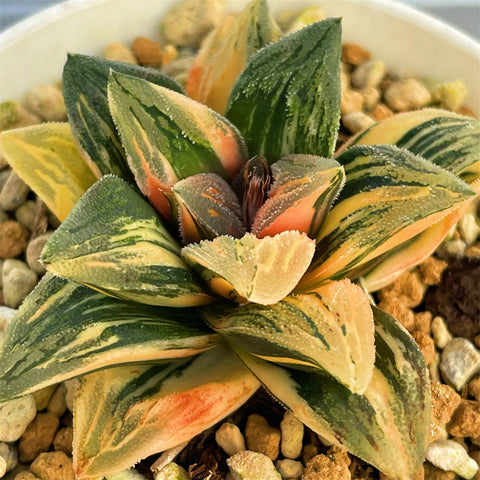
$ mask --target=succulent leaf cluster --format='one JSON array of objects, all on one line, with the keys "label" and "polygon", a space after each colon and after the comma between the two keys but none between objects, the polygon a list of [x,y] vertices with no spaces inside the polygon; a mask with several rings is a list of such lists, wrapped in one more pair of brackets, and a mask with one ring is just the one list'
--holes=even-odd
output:
[{"label": "succulent leaf cluster", "polygon": [[7,330],[0,355],[0,402],[79,376],[74,409],[74,465],[78,479],[96,478],[119,471],[152,454],[185,442],[237,409],[262,385],[312,430],[372,464],[391,477],[405,479],[417,471],[423,460],[429,425],[430,386],[425,361],[415,342],[393,317],[373,306],[360,283],[373,292],[431,254],[477,195],[480,188],[479,121],[437,109],[402,114],[372,126],[335,154],[339,123],[341,20],[327,18],[283,38],[264,1],[252,1],[238,17],[230,16],[207,38],[194,63],[186,90],[159,71],[77,54],[69,55],[62,80],[70,124],[51,123],[1,133],[1,144],[9,163],[63,222],[48,242],[41,256],[48,272],[26,300]]}]

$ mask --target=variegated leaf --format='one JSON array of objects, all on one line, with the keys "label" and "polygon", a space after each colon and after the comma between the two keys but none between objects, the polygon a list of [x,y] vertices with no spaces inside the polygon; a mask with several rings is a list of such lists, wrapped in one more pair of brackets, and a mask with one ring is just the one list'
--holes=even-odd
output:
[{"label": "variegated leaf", "polygon": [[218,236],[225,235],[230,235],[237,238],[242,236],[246,233],[246,229],[241,219],[241,211],[237,197],[225,180],[214,174],[198,174],[187,178],[175,184],[172,190],[178,205],[178,214],[182,238],[185,244],[196,242],[206,239],[213,239]]},{"label": "variegated leaf", "polygon": [[158,70],[142,67],[136,65],[108,60],[98,57],[75,54],[70,54],[64,67],[62,80],[63,92],[69,120],[73,130],[76,140],[83,150],[98,178],[105,174],[112,173],[127,179],[132,179],[132,174],[127,164],[124,152],[108,107],[107,87],[110,70],[134,76],[182,93],[180,85]]},{"label": "variegated leaf", "polygon": [[108,175],[103,177],[86,192],[63,223],[50,238],[42,253],[42,260],[48,270],[60,276],[83,284],[118,298],[154,305],[184,307],[207,303],[212,300],[203,291],[180,257],[180,248],[161,223],[156,213],[132,187],[117,177]]},{"label": "variegated leaf", "polygon": [[315,242],[305,235],[295,231],[286,231],[273,237],[257,238],[252,234],[248,233],[239,239],[228,236],[222,236],[210,241],[204,240],[197,244],[188,245],[182,249],[182,257],[185,261],[208,285],[216,293],[228,299],[242,303],[248,301],[266,305],[274,304],[290,293],[297,284],[309,265],[314,253]]},{"label": "variegated leaf", "polygon": [[371,261],[412,238],[474,198],[475,192],[455,175],[410,152],[388,145],[371,146],[352,146],[336,159],[344,166],[347,180],[338,200],[330,212],[317,237],[317,250],[312,266],[302,281],[301,287],[308,290],[329,280],[360,274],[362,266],[366,267]]},{"label": "variegated leaf", "polygon": [[233,178],[245,162],[246,154],[241,137],[235,127],[207,107],[178,93],[137,78],[112,72],[108,87],[110,108],[126,151],[130,167],[141,190],[160,213],[169,220],[171,216],[171,208],[170,204],[171,188],[177,181],[199,173],[215,173],[224,178]]},{"label": "variegated leaf", "polygon": [[234,307],[229,304],[221,303],[202,308],[201,314],[213,329],[230,342],[256,356],[279,364],[302,370],[327,372],[355,393],[364,393],[372,377],[375,359],[374,330],[373,316],[369,301],[361,289],[347,280],[330,283],[308,294],[288,296],[281,301],[268,307],[255,304]]},{"label": "variegated leaf", "polygon": [[137,304],[116,299],[75,283],[47,274],[21,306],[5,333],[3,347],[0,353],[0,402],[23,395],[70,378],[107,367],[129,363],[136,363],[175,359],[195,355],[220,343],[218,337],[206,327],[193,309],[174,309]]},{"label": "variegated leaf", "polygon": [[252,0],[236,18],[229,14],[223,21],[205,40],[192,66],[187,85],[187,93],[190,97],[207,105],[221,114],[224,114],[230,93],[236,80],[247,64],[249,59],[256,51],[281,37],[281,33],[269,11],[267,0]]},{"label": "variegated leaf", "polygon": [[236,82],[227,104],[226,115],[239,129],[244,137],[250,152],[264,155],[270,163],[292,153],[312,154],[325,157],[331,157],[334,151],[339,122],[340,92],[339,66],[340,62],[341,30],[340,19],[331,18],[314,24],[279,40],[265,47],[252,56],[249,63]]},{"label": "variegated leaf", "polygon": [[74,468],[78,479],[96,478],[129,467],[145,457],[187,441],[231,413],[244,403],[258,389],[259,383],[234,354],[222,346],[188,360],[179,361],[164,365],[119,367],[91,374],[84,378],[75,400],[74,423]]},{"label": "variegated leaf", "polygon": [[268,195],[268,199],[257,213],[251,231],[259,238],[266,236],[271,236],[286,230],[296,230],[307,234],[311,238],[315,238],[330,208],[333,201],[344,184],[345,176],[342,166],[336,161],[310,155],[289,155],[271,166],[274,181]]},{"label": "variegated leaf", "polygon": [[97,179],[80,153],[73,139],[70,127],[67,123],[46,123],[15,130],[5,131],[0,136],[0,142],[3,154],[13,169],[35,192],[55,215],[63,221],[82,195]]},{"label": "variegated leaf", "polygon": [[430,415],[430,390],[429,379],[423,355],[414,341],[395,319],[374,307],[375,324],[376,361],[372,379],[363,395],[355,394],[326,373],[314,373],[280,367],[250,355],[243,351],[238,351],[241,358],[267,388],[307,426],[330,442],[337,444],[376,467],[389,477],[407,480],[422,466],[429,431]]},{"label": "variegated leaf", "polygon": [[480,121],[475,118],[464,116],[447,111],[434,109],[424,109],[415,111],[399,114],[381,121],[367,129],[352,139],[351,144],[371,145],[376,144],[395,144],[425,158],[457,175],[480,192]]}]

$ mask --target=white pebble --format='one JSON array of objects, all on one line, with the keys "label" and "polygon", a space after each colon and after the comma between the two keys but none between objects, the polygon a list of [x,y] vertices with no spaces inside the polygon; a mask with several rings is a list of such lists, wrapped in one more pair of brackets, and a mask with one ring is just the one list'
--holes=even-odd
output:
[{"label": "white pebble", "polygon": [[473,343],[464,338],[458,337],[451,340],[445,347],[441,356],[440,369],[443,375],[447,380],[459,393],[467,383],[476,373],[480,371],[480,353]]},{"label": "white pebble", "polygon": [[439,316],[433,318],[431,325],[431,329],[434,340],[436,345],[439,349],[443,349],[450,341],[453,337],[448,328],[444,319]]},{"label": "white pebble", "polygon": [[18,310],[4,306],[0,306],[0,332],[4,332],[8,326],[10,322],[16,314]]},{"label": "white pebble", "polygon": [[6,462],[6,471],[8,472],[14,469],[18,464],[18,453],[16,449],[13,444],[8,444],[0,441],[0,457],[4,458]]},{"label": "white pebble", "polygon": [[427,88],[417,80],[413,78],[407,78],[395,82],[390,85],[385,92],[385,100],[388,106],[392,109],[400,112],[417,109],[421,108],[429,104],[432,100],[431,94]]},{"label": "white pebble", "polygon": [[452,440],[437,440],[433,442],[427,447],[426,458],[430,463],[443,470],[454,472],[463,478],[470,479],[475,475],[479,468],[478,464],[470,457],[468,455],[467,451],[458,443]]},{"label": "white pebble", "polygon": [[1,456],[0,457],[0,478],[1,478],[6,474],[7,470],[7,462],[5,458]]},{"label": "white pebble", "polygon": [[29,267],[22,261],[14,259],[6,259],[2,271],[2,275],[4,302],[8,306],[14,308],[18,307],[37,284],[38,277],[36,273],[29,269]]},{"label": "white pebble", "polygon": [[359,111],[360,112],[356,112],[350,113],[342,117],[343,124],[350,132],[354,134],[359,132],[370,126],[376,122],[369,116],[364,113]]},{"label": "white pebble", "polygon": [[304,424],[299,420],[290,412],[286,411],[280,425],[282,435],[281,440],[281,452],[286,458],[295,459],[300,456],[303,446]]},{"label": "white pebble", "polygon": [[361,89],[368,87],[377,87],[385,76],[386,70],[385,64],[379,60],[370,60],[359,65],[354,71],[351,78],[353,85],[358,88]]},{"label": "white pebble", "polygon": [[130,468],[117,473],[116,474],[105,477],[105,480],[146,480],[145,476],[139,473],[139,472],[132,468]]},{"label": "white pebble", "polygon": [[302,477],[303,471],[303,466],[301,462],[289,459],[285,459],[281,460],[276,460],[275,465],[283,480],[287,480],[298,479]]},{"label": "white pebble", "polygon": [[33,420],[36,414],[36,410],[35,401],[32,395],[27,395],[4,403],[0,403],[0,441],[11,442],[18,440],[25,431],[30,422]]},{"label": "white pebble", "polygon": [[246,450],[238,453],[226,460],[233,480],[281,480],[281,474],[276,470],[272,461],[269,457],[260,453]]},{"label": "white pebble", "polygon": [[216,442],[225,452],[228,456],[232,456],[241,451],[246,450],[245,440],[243,435],[238,427],[234,424],[228,422],[224,422],[221,426],[215,433],[215,438]]}]

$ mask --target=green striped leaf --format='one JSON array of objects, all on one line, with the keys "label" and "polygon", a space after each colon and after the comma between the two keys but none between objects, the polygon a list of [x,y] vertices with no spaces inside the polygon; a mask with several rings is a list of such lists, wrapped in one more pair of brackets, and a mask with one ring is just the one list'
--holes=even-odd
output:
[{"label": "green striped leaf", "polygon": [[199,173],[214,173],[226,179],[234,177],[245,161],[246,154],[241,137],[235,127],[207,107],[171,90],[157,86],[144,80],[112,72],[108,86],[110,109],[127,154],[130,167],[141,190],[155,207],[165,218],[170,219],[171,215],[170,197],[171,188],[177,181]]},{"label": "green striped leaf", "polygon": [[203,291],[180,257],[180,248],[161,223],[152,207],[131,187],[124,181],[109,174],[96,182],[80,200],[63,223],[50,238],[42,253],[42,261],[52,273],[83,284],[118,298],[154,305],[182,307],[207,303],[212,300]]},{"label": "green striped leaf", "polygon": [[89,372],[121,364],[158,361],[191,356],[213,347],[219,343],[218,336],[211,332],[192,309],[173,309],[137,304],[120,300],[101,294],[81,285],[47,274],[22,305],[6,331],[0,357],[0,401],[4,401]]},{"label": "green striped leaf", "polygon": [[182,257],[189,266],[207,283],[211,290],[228,299],[242,303],[248,301],[266,305],[274,304],[290,293],[297,284],[309,265],[314,253],[315,243],[305,235],[295,231],[285,231],[273,237],[267,237],[259,239],[249,232],[239,239],[228,236],[218,237],[211,241],[204,240],[197,244],[188,245],[182,249]]},{"label": "green striped leaf", "polygon": [[286,406],[307,426],[330,442],[341,446],[374,466],[391,478],[406,480],[418,471],[423,463],[430,422],[430,389],[428,373],[423,356],[415,342],[394,318],[377,308],[373,308],[376,326],[375,340],[376,346],[376,360],[372,379],[363,395],[355,394],[326,373],[314,373],[284,368],[265,361],[239,350],[240,357],[272,394]]},{"label": "green striped leaf", "polygon": [[264,155],[270,163],[292,153],[312,154],[325,157],[332,157],[335,147],[340,111],[340,84],[339,73],[341,42],[341,28],[340,19],[331,18],[309,26],[265,47],[252,56],[249,63],[236,82],[228,102],[226,115],[239,129],[244,137],[250,152]]},{"label": "green striped leaf", "polygon": [[313,288],[329,279],[337,279],[359,274],[371,261],[412,238],[474,198],[475,192],[455,175],[410,152],[389,145],[363,146],[358,145],[348,149],[336,159],[344,166],[347,180],[334,207],[330,212],[317,237],[317,250],[312,266],[302,281],[301,287],[305,289]]},{"label": "green striped leaf", "polygon": [[77,54],[69,54],[63,72],[62,80],[63,92],[69,120],[74,134],[77,141],[98,178],[105,174],[112,173],[129,180],[133,180],[131,172],[127,164],[124,152],[108,107],[107,87],[110,70],[115,71],[145,79],[151,82],[182,93],[182,88],[176,82],[157,70],[120,62],[110,61],[102,58]]},{"label": "green striped leaf", "polygon": [[252,232],[259,238],[266,236],[271,236],[286,230],[296,230],[307,234],[311,238],[315,238],[329,210],[334,199],[344,184],[345,176],[342,166],[336,161],[310,155],[289,155],[271,166],[274,182],[268,193],[268,199],[259,210],[252,226]]},{"label": "green striped leaf", "polygon": [[393,116],[370,127],[352,140],[352,144],[372,145],[382,143],[395,144],[425,158],[457,175],[479,191],[480,187],[480,122],[477,118],[467,117],[443,110],[431,109],[418,110]]},{"label": "green striped leaf", "polygon": [[75,401],[74,416],[74,467],[77,479],[96,478],[132,466],[143,458],[187,441],[231,413],[244,403],[258,389],[259,383],[234,354],[220,347],[190,359],[163,365],[144,366],[136,365],[106,370],[86,376],[83,380]]},{"label": "green striped leaf", "polygon": [[281,38],[281,33],[270,13],[266,0],[252,0],[238,16],[229,15],[223,21],[205,40],[192,66],[186,88],[188,96],[205,104],[219,113],[224,114],[230,93],[236,80],[247,64],[249,59],[257,50]]},{"label": "green striped leaf", "polygon": [[222,235],[230,235],[237,238],[243,236],[247,231],[241,219],[241,212],[238,198],[228,184],[220,176],[213,174],[198,174],[187,178],[175,184],[172,190],[178,205],[178,214],[182,238],[184,245],[206,239],[212,239]]},{"label": "green striped leaf", "polygon": [[235,307],[225,303],[220,303],[202,308],[201,314],[212,328],[230,342],[256,356],[282,365],[309,371],[327,372],[349,388],[352,392],[364,393],[372,377],[375,359],[374,328],[373,316],[369,301],[361,289],[347,280],[330,283],[306,295],[292,295],[271,306],[252,304]]},{"label": "green striped leaf", "polygon": [[82,195],[97,179],[80,153],[73,139],[70,127],[67,123],[46,123],[15,130],[6,131],[0,134],[0,143],[3,154],[16,173],[27,183],[58,218],[63,221]]}]

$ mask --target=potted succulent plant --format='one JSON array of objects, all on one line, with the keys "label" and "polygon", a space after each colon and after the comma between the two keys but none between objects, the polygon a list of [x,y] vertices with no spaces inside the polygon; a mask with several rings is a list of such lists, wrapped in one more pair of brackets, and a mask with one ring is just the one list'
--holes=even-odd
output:
[{"label": "potted succulent plant", "polygon": [[0,142],[8,162],[62,222],[41,253],[48,273],[21,306],[5,335],[1,353],[0,402],[79,376],[74,409],[74,462],[77,479],[99,478],[129,467],[147,456],[187,441],[240,407],[262,385],[308,427],[330,443],[338,444],[393,478],[408,479],[419,469],[424,459],[429,425],[430,391],[428,373],[422,353],[407,331],[391,316],[373,305],[367,293],[377,290],[430,255],[477,197],[479,185],[478,120],[435,108],[398,115],[373,125],[336,152],[340,113],[341,20],[325,18],[284,37],[263,0],[249,3],[238,16],[225,19],[202,45],[191,70],[185,91],[177,82],[156,70],[74,53],[68,56],[62,78],[69,123],[49,123],[1,133]]}]

